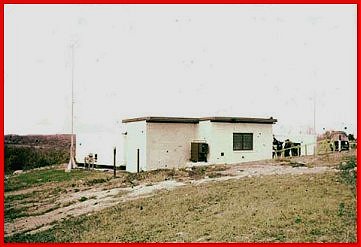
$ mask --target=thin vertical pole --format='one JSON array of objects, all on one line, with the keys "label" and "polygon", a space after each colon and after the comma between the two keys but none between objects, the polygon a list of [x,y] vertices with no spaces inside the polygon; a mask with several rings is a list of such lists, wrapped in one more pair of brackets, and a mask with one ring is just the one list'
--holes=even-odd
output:
[{"label": "thin vertical pole", "polygon": [[139,154],[139,149],[137,149],[137,172],[138,174],[140,170],[140,166],[139,168],[140,165]]},{"label": "thin vertical pole", "polygon": [[72,46],[72,78],[71,76],[72,84],[72,96],[71,101],[72,99],[71,110],[71,140],[72,154],[73,152],[73,135],[74,129],[73,124],[74,116],[73,112],[74,108],[74,43]]},{"label": "thin vertical pole", "polygon": [[[74,44],[72,44],[72,73],[71,77],[72,87],[71,107],[71,162],[73,161],[74,153],[74,136],[73,138],[74,130],[73,124],[74,114]],[[72,163],[72,167],[73,169],[73,165]]]},{"label": "thin vertical pole", "polygon": [[113,163],[114,175],[114,179],[116,176],[116,147],[114,147],[113,152]]},{"label": "thin vertical pole", "polygon": [[73,122],[74,118],[74,44],[72,44],[71,47],[72,62],[71,79],[72,86],[71,87],[71,130],[71,136],[70,155],[70,159],[66,171],[70,171],[72,169],[76,167],[76,165],[74,155],[74,126]]}]

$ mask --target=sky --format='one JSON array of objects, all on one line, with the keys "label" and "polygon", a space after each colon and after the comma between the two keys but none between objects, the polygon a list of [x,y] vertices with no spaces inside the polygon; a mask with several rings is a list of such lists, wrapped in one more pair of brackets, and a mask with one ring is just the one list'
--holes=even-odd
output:
[{"label": "sky", "polygon": [[4,134],[50,134],[71,133],[71,83],[73,77],[74,87],[74,133],[119,132],[121,119],[145,116],[173,116],[194,117],[217,116],[254,117],[272,117],[279,120],[274,126],[275,134],[303,133],[312,130],[315,119],[317,134],[326,129],[344,129],[356,135],[357,73],[356,5],[291,5],[5,5],[5,31]]}]

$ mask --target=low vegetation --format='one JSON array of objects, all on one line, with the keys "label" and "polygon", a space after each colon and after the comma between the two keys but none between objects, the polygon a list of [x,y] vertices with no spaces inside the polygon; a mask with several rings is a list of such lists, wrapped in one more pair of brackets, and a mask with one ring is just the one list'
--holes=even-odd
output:
[{"label": "low vegetation", "polygon": [[5,174],[10,174],[17,170],[26,170],[67,162],[69,159],[70,135],[29,135],[25,136],[13,135],[5,135],[4,151],[5,157]]},{"label": "low vegetation", "polygon": [[[90,216],[83,216],[66,220],[50,229],[33,234],[19,234],[4,238],[6,242],[356,242],[356,204],[355,191],[356,173],[354,173],[356,165],[355,159],[339,164],[340,173],[331,172],[321,174],[287,175],[278,175],[208,183],[197,186],[186,186],[173,191],[163,191],[149,198],[139,199],[104,210]],[[216,172],[215,170],[207,171],[203,168],[195,168],[194,170],[182,171],[202,176],[209,172]],[[146,177],[145,173],[131,178],[132,181]],[[171,172],[175,177],[178,171],[162,171]]]},{"label": "low vegetation", "polygon": [[[96,213],[68,219],[58,223],[52,228],[31,234],[25,232],[6,237],[4,242],[356,242],[356,157],[348,153],[337,153],[330,155],[319,156],[316,160],[311,156],[275,161],[286,165],[301,164],[316,166],[328,165],[340,171],[317,174],[291,175],[274,175],[200,184],[196,186],[188,185],[172,191],[163,191],[149,198],[142,198],[123,203]],[[169,180],[185,181],[223,176],[222,171],[229,169],[231,165],[218,165],[142,172],[135,174],[118,171],[116,179],[111,172],[88,170],[74,170],[69,173],[64,172],[64,167],[58,166],[31,170],[20,174],[7,176],[5,180],[5,222],[10,225],[19,218],[43,214],[51,211],[78,203],[87,203],[96,198],[90,194],[59,203],[59,198],[70,193],[74,193],[96,187],[104,191],[119,187],[130,187],[142,184],[150,186],[160,181]]]},{"label": "low vegetation", "polygon": [[52,165],[66,162],[69,158],[68,151],[61,150],[43,149],[37,149],[33,147],[23,147],[9,146],[5,146],[5,173],[10,174],[16,170],[25,170]]},{"label": "low vegetation", "polygon": [[111,174],[97,171],[81,170],[74,170],[69,173],[65,172],[63,168],[59,166],[33,170],[16,175],[9,176],[5,181],[5,222],[8,222],[18,218],[43,214],[54,210],[60,207],[65,207],[70,205],[75,202],[69,202],[63,205],[54,205],[54,201],[69,191],[74,191],[74,192],[88,188],[97,184],[104,183],[111,180]]},{"label": "low vegetation", "polygon": [[357,171],[356,173],[357,167],[357,163],[355,159],[356,158],[352,158],[347,161],[342,162],[338,167],[338,168],[341,172],[341,177],[345,183],[349,185],[353,191],[356,191],[356,185]]},{"label": "low vegetation", "polygon": [[[93,179],[89,178],[90,172],[85,170],[75,170],[70,173],[64,172],[64,169],[57,169],[49,168],[47,169],[35,170],[17,175],[11,177],[5,180],[5,191],[12,191],[27,188],[38,186],[49,183],[60,183],[65,182],[69,185],[72,181],[75,183],[84,178],[87,178],[87,181],[84,183],[92,183]],[[92,175],[99,175],[99,172],[94,174]],[[105,181],[107,179],[101,178]]]}]

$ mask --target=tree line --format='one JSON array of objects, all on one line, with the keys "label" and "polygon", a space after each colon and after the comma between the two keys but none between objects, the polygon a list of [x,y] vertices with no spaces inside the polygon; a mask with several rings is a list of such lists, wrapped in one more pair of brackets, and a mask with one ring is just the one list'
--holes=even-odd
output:
[{"label": "tree line", "polygon": [[6,135],[5,138],[4,152],[5,160],[4,164],[5,174],[10,174],[17,170],[27,170],[62,163],[66,163],[69,159],[70,135],[54,135],[32,136]]}]

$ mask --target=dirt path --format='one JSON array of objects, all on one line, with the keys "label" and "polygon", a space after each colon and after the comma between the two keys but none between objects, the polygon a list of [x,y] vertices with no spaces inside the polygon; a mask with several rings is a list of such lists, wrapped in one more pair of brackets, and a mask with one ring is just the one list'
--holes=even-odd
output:
[{"label": "dirt path", "polygon": [[148,197],[153,195],[158,191],[166,189],[170,190],[189,184],[196,186],[200,184],[218,181],[225,181],[231,179],[240,179],[248,177],[273,175],[294,174],[303,174],[322,173],[328,171],[335,171],[333,168],[321,166],[312,168],[302,167],[295,167],[265,164],[243,165],[233,165],[230,169],[219,172],[224,176],[213,178],[205,178],[197,180],[193,180],[189,179],[184,181],[169,180],[151,184],[142,184],[134,187],[106,189],[101,186],[87,190],[76,192],[70,192],[62,196],[56,203],[67,205],[44,214],[35,216],[18,218],[11,222],[5,222],[5,236],[10,236],[17,233],[24,232],[28,232],[33,233],[47,229],[59,222],[70,217],[76,217],[85,214],[90,214],[108,207],[121,203],[140,198]]}]

